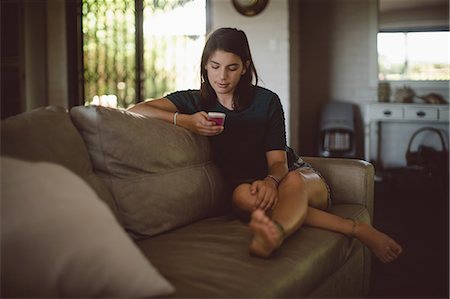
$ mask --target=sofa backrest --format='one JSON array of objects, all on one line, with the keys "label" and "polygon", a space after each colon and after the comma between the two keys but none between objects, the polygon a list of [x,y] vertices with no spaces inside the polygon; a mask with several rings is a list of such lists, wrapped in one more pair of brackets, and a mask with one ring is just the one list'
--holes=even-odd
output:
[{"label": "sofa backrest", "polygon": [[73,122],[78,129],[87,146],[95,171],[105,182],[112,193],[124,226],[131,236],[137,239],[153,236],[223,211],[227,201],[224,191],[223,181],[217,167],[213,162],[208,139],[180,127],[124,110],[93,106],[79,106],[71,109],[70,114]]},{"label": "sofa backrest", "polygon": [[[58,164],[67,168],[85,180],[94,190],[98,195],[111,209],[116,216],[118,215],[111,193],[101,179],[94,174],[87,148],[65,109],[53,106],[40,108],[14,116],[7,118],[1,122],[1,155],[23,160],[34,161],[44,161]],[[25,188],[27,182],[23,182]]]},{"label": "sofa backrest", "polygon": [[222,213],[227,206],[227,200],[222,178],[217,167],[213,162],[208,139],[167,123],[123,110],[92,106],[88,107],[82,106],[72,108],[69,115],[65,109],[51,106],[40,108],[8,118],[1,123],[1,155],[31,161],[46,161],[64,166],[85,180],[108,205],[119,221],[133,238],[137,239],[152,236],[218,213]]}]

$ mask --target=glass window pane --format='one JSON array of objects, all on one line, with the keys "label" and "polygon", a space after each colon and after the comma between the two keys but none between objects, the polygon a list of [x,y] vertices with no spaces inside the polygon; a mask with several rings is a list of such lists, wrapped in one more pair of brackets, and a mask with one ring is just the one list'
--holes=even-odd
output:
[{"label": "glass window pane", "polygon": [[377,39],[378,47],[379,80],[450,80],[449,57],[449,31],[446,32],[419,32],[397,33],[379,33]]},{"label": "glass window pane", "polygon": [[144,0],[144,78],[144,88],[143,93],[144,99],[160,98],[173,91],[184,89],[198,89],[200,85],[200,72],[199,68],[202,49],[205,41],[206,21],[206,5],[205,0],[172,0],[162,1]]},{"label": "glass window pane", "polygon": [[[140,0],[143,5],[143,67],[144,71],[140,74],[143,85],[143,95],[144,99],[161,97],[170,92],[181,89],[188,89],[199,88],[200,82],[200,58],[205,39],[206,29],[206,0]],[[88,0],[83,0],[82,11],[85,103],[126,108],[136,101],[136,22],[135,0],[110,0],[106,1]]]},{"label": "glass window pane", "polygon": [[449,32],[415,32],[407,34],[407,50],[408,72],[408,77],[412,80],[449,80]]},{"label": "glass window pane", "polygon": [[117,107],[126,107],[135,102],[135,17],[134,0],[111,0],[106,2],[94,0],[83,0],[82,13],[84,74],[85,103]]},{"label": "glass window pane", "polygon": [[378,48],[379,76],[379,80],[400,80],[404,79],[404,75],[406,59],[406,38],[404,33],[379,33],[377,42]]}]

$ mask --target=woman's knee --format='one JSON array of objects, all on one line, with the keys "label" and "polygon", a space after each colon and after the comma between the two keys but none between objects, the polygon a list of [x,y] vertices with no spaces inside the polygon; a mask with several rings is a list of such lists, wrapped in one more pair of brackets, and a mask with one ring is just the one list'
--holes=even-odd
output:
[{"label": "woman's knee", "polygon": [[302,171],[292,171],[287,174],[281,183],[286,187],[292,190],[294,190],[290,188],[294,187],[296,191],[296,195],[302,193],[308,202],[308,205],[322,210],[327,209],[328,205],[328,191],[325,184],[320,176],[314,172],[309,170]]},{"label": "woman's knee", "polygon": [[304,190],[306,186],[306,178],[298,171],[289,171],[283,179],[280,185],[288,186],[298,188],[296,189]]},{"label": "woman's knee", "polygon": [[254,209],[254,197],[250,192],[250,185],[248,184],[241,184],[233,191],[232,198],[232,203],[234,207],[239,209],[240,211],[247,212],[252,212]]},{"label": "woman's knee", "polygon": [[299,171],[304,178],[307,183],[306,189],[308,196],[308,201],[310,206],[318,209],[325,210],[329,207],[329,191],[327,185],[322,176],[314,171],[308,169],[304,171]]}]

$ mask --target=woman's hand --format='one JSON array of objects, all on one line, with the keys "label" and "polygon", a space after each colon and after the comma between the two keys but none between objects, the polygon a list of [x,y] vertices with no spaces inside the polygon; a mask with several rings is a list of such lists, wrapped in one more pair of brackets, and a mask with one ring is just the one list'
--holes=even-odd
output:
[{"label": "woman's hand", "polygon": [[206,112],[201,111],[191,115],[184,115],[187,119],[187,128],[191,131],[197,134],[207,136],[214,136],[219,134],[223,132],[224,128],[223,126],[216,125],[216,123],[208,120],[208,116]]},{"label": "woman's hand", "polygon": [[250,191],[252,195],[256,195],[255,209],[269,210],[274,208],[278,201],[278,192],[276,183],[270,178],[266,178],[262,180],[257,180],[252,183],[250,187]]}]

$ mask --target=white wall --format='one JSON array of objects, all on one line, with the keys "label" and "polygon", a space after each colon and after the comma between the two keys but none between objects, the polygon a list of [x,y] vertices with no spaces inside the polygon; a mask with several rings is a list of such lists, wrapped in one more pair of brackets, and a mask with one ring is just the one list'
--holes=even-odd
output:
[{"label": "white wall", "polygon": [[281,100],[286,117],[287,137],[289,139],[289,73],[289,53],[288,0],[272,0],[261,14],[251,17],[247,17],[240,14],[234,9],[231,0],[213,0],[211,3],[211,28],[212,30],[222,27],[231,27],[241,29],[246,33],[249,40],[253,58],[260,81],[258,84],[277,93]]},{"label": "white wall", "polygon": [[377,86],[376,45],[377,23],[376,17],[377,11],[377,4],[375,0],[355,1],[339,1],[334,7],[330,27],[333,31],[332,40],[331,78],[330,83],[331,93],[331,100],[338,100],[351,102],[357,104],[363,104],[377,99]]}]

